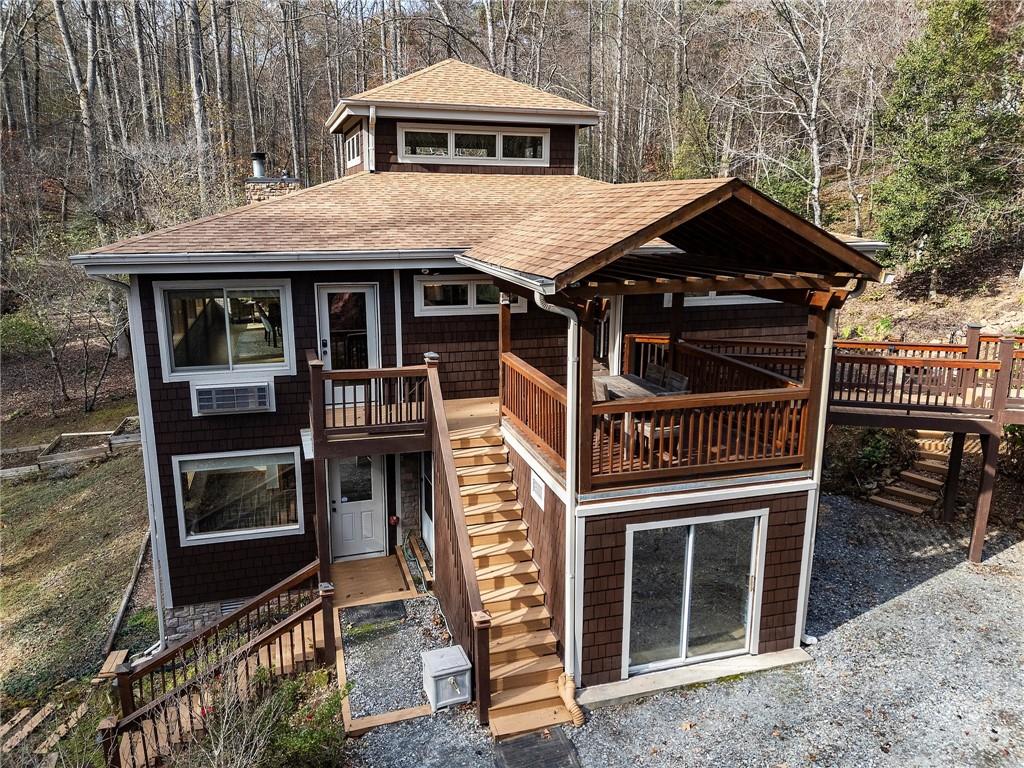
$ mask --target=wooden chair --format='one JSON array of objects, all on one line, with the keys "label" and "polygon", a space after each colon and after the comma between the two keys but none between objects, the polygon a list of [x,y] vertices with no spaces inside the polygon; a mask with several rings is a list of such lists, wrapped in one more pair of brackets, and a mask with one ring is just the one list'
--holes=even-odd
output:
[{"label": "wooden chair", "polygon": [[649,363],[642,378],[644,381],[657,386],[664,386],[667,372],[665,366],[654,363]]}]

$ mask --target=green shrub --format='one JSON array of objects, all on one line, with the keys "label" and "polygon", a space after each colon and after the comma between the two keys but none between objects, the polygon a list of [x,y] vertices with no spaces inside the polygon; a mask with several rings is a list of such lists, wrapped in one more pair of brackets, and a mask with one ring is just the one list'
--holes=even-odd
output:
[{"label": "green shrub", "polygon": [[8,313],[0,316],[0,347],[5,357],[22,357],[36,355],[46,350],[47,332],[45,327],[23,312]]},{"label": "green shrub", "polygon": [[292,714],[279,722],[263,768],[269,768],[333,766],[342,764],[342,749],[345,739],[341,705],[347,692],[338,689],[324,669],[300,679],[283,683],[277,694],[285,700],[285,709]]},{"label": "green shrub", "polygon": [[869,428],[833,427],[827,436],[823,485],[826,491],[870,495],[880,482],[888,479],[910,466],[916,456],[916,446],[910,434],[905,430]]},{"label": "green shrub", "polygon": [[1000,471],[1020,481],[1024,481],[1024,425],[1005,425],[1003,435],[1003,452],[1000,458]]}]

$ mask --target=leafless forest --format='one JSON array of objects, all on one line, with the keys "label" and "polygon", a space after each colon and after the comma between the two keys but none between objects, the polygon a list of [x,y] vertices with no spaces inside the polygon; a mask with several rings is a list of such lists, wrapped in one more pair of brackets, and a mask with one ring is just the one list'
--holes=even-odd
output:
[{"label": "leafless forest", "polygon": [[119,0],[13,0],[5,5],[2,22],[5,231],[7,243],[40,220],[85,211],[95,215],[106,237],[141,228],[164,225],[236,202],[252,149],[269,152],[275,170],[287,168],[313,184],[335,178],[340,170],[340,147],[323,124],[337,100],[446,57],[455,57],[604,109],[602,125],[589,133],[581,150],[583,173],[610,180],[629,181],[674,176],[740,175],[800,206],[814,220],[839,219],[853,232],[870,226],[872,182],[879,168],[875,118],[892,79],[894,61],[921,27],[922,13],[911,0],[820,2],[676,0],[286,0]]}]

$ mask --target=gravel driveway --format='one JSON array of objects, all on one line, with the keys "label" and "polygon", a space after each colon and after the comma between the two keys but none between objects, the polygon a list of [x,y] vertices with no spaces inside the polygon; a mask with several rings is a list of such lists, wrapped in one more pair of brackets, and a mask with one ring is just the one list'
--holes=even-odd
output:
[{"label": "gravel driveway", "polygon": [[[814,662],[711,685],[670,692],[622,706],[593,711],[583,729],[566,729],[585,766],[880,766],[1024,766],[1024,546],[1022,529],[993,530],[983,566],[964,563],[966,523],[948,526],[891,512],[843,497],[827,497],[819,526],[808,629],[820,642],[808,649]],[[470,710],[384,727],[350,743],[353,764],[371,766],[493,766],[493,753],[483,730],[476,727]]]}]

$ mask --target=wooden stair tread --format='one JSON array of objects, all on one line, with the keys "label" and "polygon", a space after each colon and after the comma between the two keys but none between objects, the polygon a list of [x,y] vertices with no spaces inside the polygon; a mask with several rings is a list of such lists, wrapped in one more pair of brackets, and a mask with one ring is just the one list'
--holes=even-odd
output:
[{"label": "wooden stair tread", "polygon": [[930,460],[918,460],[913,463],[913,468],[917,470],[945,474],[948,470],[948,463],[942,463]]},{"label": "wooden stair tread", "polygon": [[521,687],[492,693],[489,712],[493,713],[503,709],[555,699],[562,700],[556,683],[550,682],[534,685]]},{"label": "wooden stair tread", "polygon": [[491,625],[500,627],[539,620],[550,619],[550,614],[545,606],[533,606],[531,607],[514,609],[504,612],[496,612],[492,617]]},{"label": "wooden stair tread", "polygon": [[31,713],[31,709],[26,707],[17,712],[6,722],[0,727],[0,739],[9,732]]},{"label": "wooden stair tread", "polygon": [[478,581],[497,578],[506,577],[539,572],[539,567],[531,560],[527,560],[514,563],[506,563],[491,565],[477,569],[477,577]]},{"label": "wooden stair tread", "polygon": [[940,497],[936,494],[927,493],[895,485],[889,485],[882,490],[894,494],[916,501],[930,505],[938,501]]},{"label": "wooden stair tread", "polygon": [[484,604],[519,599],[526,597],[543,597],[546,591],[541,587],[539,583],[534,582],[526,585],[515,585],[482,592],[481,599]]},{"label": "wooden stair tread", "polygon": [[557,643],[557,639],[550,629],[543,629],[525,633],[492,638],[489,645],[491,654],[524,649]]},{"label": "wooden stair tread", "polygon": [[527,531],[526,523],[521,519],[503,520],[467,525],[467,530],[471,538],[475,536],[491,535],[516,531]]},{"label": "wooden stair tread", "polygon": [[562,660],[555,654],[548,654],[542,656],[517,660],[497,665],[491,665],[491,681],[507,677],[529,674],[535,672],[556,670],[563,670]]},{"label": "wooden stair tread", "polygon": [[449,436],[452,440],[457,439],[490,436],[496,436],[501,437],[501,432],[499,427],[493,424],[482,425],[469,427],[465,427],[450,431]]},{"label": "wooden stair tread", "polygon": [[464,512],[467,519],[474,516],[517,515],[517,518],[504,518],[507,519],[516,519],[521,518],[522,508],[521,504],[517,501],[513,500],[499,500],[495,501],[486,501],[464,506]]},{"label": "wooden stair tread", "polygon": [[927,509],[896,500],[877,495],[869,496],[870,501],[880,506],[886,507],[898,511],[905,512],[910,514],[917,515],[924,513]]},{"label": "wooden stair tread", "polygon": [[509,481],[502,482],[485,482],[461,486],[460,491],[462,496],[482,495],[491,493],[510,492],[515,493],[516,487],[513,483]]},{"label": "wooden stair tread", "polygon": [[508,536],[512,536],[519,534],[520,538],[513,538],[509,540],[497,543],[480,545],[472,547],[472,555],[474,559],[515,552],[532,552],[533,547],[521,532],[514,532]]},{"label": "wooden stair tread", "polygon": [[900,474],[901,479],[911,484],[934,490],[938,490],[942,488],[944,484],[943,480],[938,480],[934,478],[916,473],[908,470],[904,470]]},{"label": "wooden stair tread", "polygon": [[505,463],[484,464],[465,466],[457,468],[456,472],[460,479],[472,479],[478,477],[487,477],[496,474],[507,474],[511,476],[512,469],[506,461]]},{"label": "wooden stair tread", "polygon": [[508,452],[504,444],[496,444],[463,448],[453,448],[454,461],[457,468],[501,465],[508,462]]},{"label": "wooden stair tread", "polygon": [[50,702],[40,709],[30,718],[22,724],[17,730],[3,745],[2,750],[4,753],[9,752],[17,747],[36,730],[36,728],[52,714],[56,708],[54,704]]},{"label": "wooden stair tread", "polygon": [[544,702],[535,709],[525,712],[518,712],[507,714],[498,713],[490,716],[490,729],[493,736],[497,739],[507,738],[571,722],[571,715],[559,698],[558,703],[553,700]]}]

